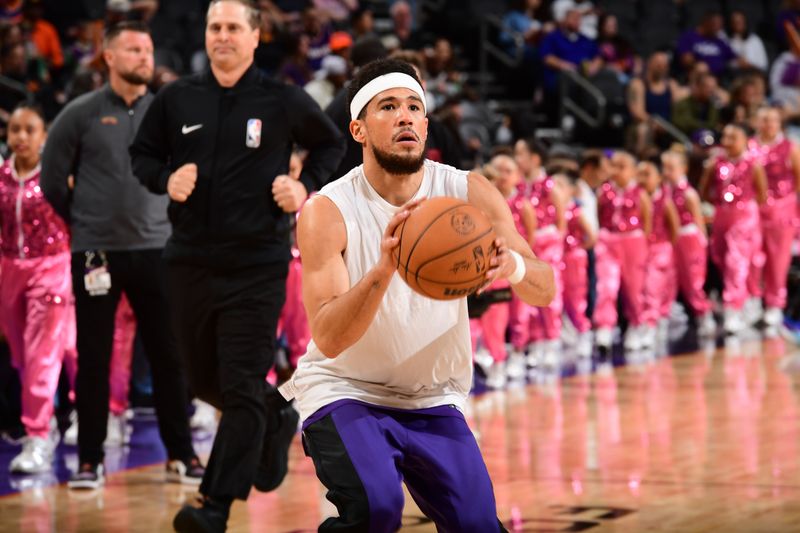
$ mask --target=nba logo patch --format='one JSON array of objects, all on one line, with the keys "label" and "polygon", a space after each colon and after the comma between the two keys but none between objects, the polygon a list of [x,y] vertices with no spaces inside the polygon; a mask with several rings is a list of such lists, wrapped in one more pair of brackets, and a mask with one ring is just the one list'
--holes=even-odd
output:
[{"label": "nba logo patch", "polygon": [[260,146],[262,126],[262,123],[260,119],[248,119],[246,131],[246,146],[252,148],[257,148]]}]

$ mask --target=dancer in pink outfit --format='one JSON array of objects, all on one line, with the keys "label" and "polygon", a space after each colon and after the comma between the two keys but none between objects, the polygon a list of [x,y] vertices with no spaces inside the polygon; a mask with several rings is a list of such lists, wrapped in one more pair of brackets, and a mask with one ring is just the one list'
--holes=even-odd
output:
[{"label": "dancer in pink outfit", "polygon": [[644,308],[646,329],[642,337],[642,346],[648,348],[658,346],[663,347],[666,337],[671,305],[675,299],[675,266],[673,254],[673,241],[677,233],[677,217],[670,192],[662,183],[662,178],[655,164],[648,162],[640,162],[637,168],[637,175],[640,185],[650,196],[652,204],[652,228],[648,238],[648,254],[646,270],[646,283],[644,289]]},{"label": "dancer in pink outfit", "polygon": [[70,303],[72,296],[70,266],[69,229],[44,198],[39,185],[40,153],[46,137],[44,120],[39,110],[25,106],[14,110],[8,124],[8,143],[14,155],[0,167],[0,230],[2,234],[0,268],[0,324],[8,341],[13,365],[20,373],[22,388],[22,419],[27,435],[22,452],[10,462],[11,472],[31,474],[49,470],[52,466],[52,456],[57,440],[51,433],[54,397],[65,351],[71,348],[66,345],[66,340],[75,336],[68,329],[75,326]]},{"label": "dancer in pink outfit", "polygon": [[579,335],[576,350],[580,357],[591,357],[592,346],[591,335],[591,322],[587,315],[588,301],[588,250],[594,246],[596,239],[596,233],[592,225],[583,214],[582,206],[577,198],[579,191],[577,185],[578,178],[574,176],[556,175],[554,178],[557,184],[564,192],[565,197],[570,198],[565,211],[565,216],[567,223],[567,231],[564,243],[564,255],[563,272],[564,290],[563,297],[565,311]]},{"label": "dancer in pink outfit", "polygon": [[748,280],[748,285],[751,295],[757,297],[762,295],[761,284],[763,280],[764,320],[770,333],[777,333],[777,328],[783,321],[783,309],[786,305],[787,292],[786,288],[788,272],[791,259],[791,246],[798,225],[797,210],[797,193],[800,180],[800,150],[781,132],[781,115],[777,108],[764,108],[759,111],[757,117],[757,133],[749,142],[750,150],[764,169],[767,181],[767,198],[760,210],[760,216],[763,239],[762,249],[764,256],[763,270],[755,261]]},{"label": "dancer in pink outfit", "polygon": [[[505,383],[506,377],[517,380],[525,376],[525,365],[523,353],[529,339],[529,324],[531,307],[512,295],[511,302],[492,303],[480,319],[470,320],[474,338],[482,337],[485,346],[493,361],[487,370],[487,385],[491,388],[501,388]],[[536,228],[535,214],[529,201],[517,189],[522,176],[514,159],[507,155],[498,155],[493,158],[489,164],[484,167],[485,174],[507,200],[517,231],[530,242]],[[505,345],[505,332],[511,326],[511,337],[513,352],[509,359]],[[506,282],[501,281],[491,286],[489,290],[502,290],[510,288]]]},{"label": "dancer in pink outfit", "polygon": [[724,284],[723,299],[725,310],[724,328],[729,334],[737,333],[745,326],[741,311],[748,296],[747,282],[752,258],[761,248],[761,231],[759,219],[759,204],[763,204],[766,198],[766,178],[762,167],[747,151],[747,139],[746,126],[730,124],[723,129],[722,144],[725,152],[711,161],[703,175],[699,188],[701,196],[712,202],[715,207],[715,212],[711,238],[711,258],[721,270]]},{"label": "dancer in pink outfit", "polygon": [[601,362],[607,358],[613,341],[613,329],[617,324],[617,300],[621,289],[624,297],[625,311],[629,324],[625,340],[626,349],[640,349],[643,332],[644,318],[643,294],[647,255],[647,235],[650,231],[652,207],[649,195],[639,187],[635,180],[635,159],[628,153],[620,151],[615,153],[611,159],[612,179],[601,186],[598,195],[598,214],[600,229],[596,246],[597,301],[593,316],[596,332],[596,343],[600,351]]},{"label": "dancer in pink outfit", "polygon": [[547,175],[541,166],[544,162],[544,157],[538,143],[532,140],[518,140],[515,146],[515,158],[526,179],[524,190],[533,206],[536,217],[536,231],[534,237],[533,250],[537,257],[553,267],[556,286],[556,295],[549,306],[540,308],[531,308],[530,329],[531,346],[529,351],[528,364],[532,367],[541,365],[546,370],[550,370],[557,366],[561,350],[560,342],[563,306],[563,287],[561,267],[564,250],[564,236],[566,232],[565,199],[555,188],[553,179]]},{"label": "dancer in pink outfit", "polygon": [[677,286],[697,319],[698,334],[705,337],[715,333],[716,327],[712,311],[712,306],[703,288],[706,280],[708,243],[705,221],[701,211],[701,201],[697,192],[689,183],[686,174],[688,166],[685,154],[677,151],[666,151],[661,156],[663,175],[671,188],[672,202],[675,207],[679,226],[674,248],[677,279]]},{"label": "dancer in pink outfit", "polygon": [[[311,335],[305,310],[302,300],[302,264],[296,238],[291,250],[292,256],[289,265],[289,269],[286,282],[286,298],[279,321],[279,335],[285,336],[287,344],[289,369],[286,375],[282,375],[280,379],[287,379],[296,368],[298,359],[305,354]],[[288,175],[295,180],[299,179],[302,170],[303,158],[301,154],[295,152],[291,155]],[[299,217],[300,210],[294,216]]]}]

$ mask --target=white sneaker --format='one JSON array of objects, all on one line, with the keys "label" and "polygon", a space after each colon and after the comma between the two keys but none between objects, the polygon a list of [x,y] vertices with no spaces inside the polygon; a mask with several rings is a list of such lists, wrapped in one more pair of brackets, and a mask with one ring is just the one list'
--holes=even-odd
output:
[{"label": "white sneaker", "polygon": [[624,349],[627,351],[636,351],[642,349],[643,345],[643,326],[637,326],[629,325],[624,338]]},{"label": "white sneaker", "polygon": [[77,413],[74,409],[69,416],[70,425],[64,433],[62,439],[65,444],[71,446],[77,446],[78,428]]},{"label": "white sneaker", "polygon": [[557,339],[542,342],[542,359],[541,359],[543,367],[548,371],[556,371],[559,369],[559,365],[563,349],[561,341]]},{"label": "white sneaker", "polygon": [[54,446],[51,438],[33,437],[27,437],[24,442],[22,452],[14,458],[9,465],[9,469],[11,473],[31,474],[35,474],[49,471],[52,467]]},{"label": "white sneaker", "polygon": [[641,325],[638,330],[638,333],[640,349],[649,349],[653,348],[656,344],[658,333],[657,326]]},{"label": "white sneaker", "polygon": [[533,368],[537,367],[540,363],[542,359],[544,351],[544,345],[543,341],[536,341],[529,344],[528,348],[528,352],[526,358],[526,363],[529,368]]},{"label": "white sneaker", "polygon": [[763,315],[763,319],[764,323],[768,326],[777,327],[781,325],[783,321],[783,313],[781,309],[776,307],[768,307]]},{"label": "white sneaker", "polygon": [[213,433],[217,427],[217,410],[211,405],[198,399],[196,399],[192,402],[195,408],[195,411],[190,420],[190,428],[193,430],[198,430]]},{"label": "white sneaker", "polygon": [[485,348],[481,348],[476,351],[474,356],[474,360],[477,365],[483,370],[487,376],[490,370],[490,369],[494,363],[494,359],[490,354]]},{"label": "white sneaker", "polygon": [[525,355],[520,352],[512,351],[506,363],[506,373],[508,380],[515,381],[524,380],[526,373],[526,364]]},{"label": "white sneaker", "polygon": [[699,317],[697,331],[698,335],[702,337],[706,337],[713,336],[716,332],[717,326],[714,317],[713,312],[709,311]]},{"label": "white sneaker", "polygon": [[507,382],[506,369],[506,363],[502,361],[500,362],[496,362],[489,368],[487,376],[486,384],[488,388],[495,390],[504,388]]},{"label": "white sneaker", "polygon": [[763,308],[761,298],[749,298],[745,303],[742,309],[742,318],[745,326],[753,326],[761,320],[763,316]]},{"label": "white sneaker", "polygon": [[742,332],[746,327],[745,321],[742,315],[742,311],[728,308],[724,312],[724,328],[726,333],[733,335]]},{"label": "white sneaker", "polygon": [[132,429],[127,423],[127,417],[125,413],[118,415],[109,412],[109,416],[107,426],[107,436],[104,444],[107,446],[124,446],[129,444],[132,431]]},{"label": "white sneaker", "polygon": [[595,342],[598,347],[604,347],[610,349],[613,344],[613,339],[614,333],[612,329],[608,328],[598,328],[595,333]]},{"label": "white sneaker", "polygon": [[576,348],[576,352],[579,358],[583,359],[590,358],[592,354],[593,348],[593,338],[592,331],[586,331],[579,336]]}]

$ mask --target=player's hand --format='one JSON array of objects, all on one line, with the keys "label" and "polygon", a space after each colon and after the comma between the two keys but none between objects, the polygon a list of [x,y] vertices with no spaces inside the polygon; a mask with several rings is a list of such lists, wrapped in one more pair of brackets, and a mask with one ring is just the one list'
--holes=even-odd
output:
[{"label": "player's hand", "polygon": [[170,175],[167,184],[167,191],[169,196],[173,201],[182,203],[186,201],[192,193],[195,188],[197,179],[197,165],[193,163],[187,163],[179,168]]},{"label": "player's hand", "polygon": [[490,285],[499,279],[505,279],[512,275],[516,268],[516,263],[509,253],[509,249],[504,238],[500,237],[495,239],[494,244],[497,250],[495,256],[490,259],[489,263],[489,267],[485,275],[485,282],[477,292],[479,295],[491,286]]},{"label": "player's hand", "polygon": [[308,196],[308,192],[301,181],[293,179],[287,175],[279,175],[274,180],[272,186],[272,191],[273,197],[277,205],[286,213],[293,213],[298,211]]},{"label": "player's hand", "polygon": [[390,275],[393,274],[397,267],[396,259],[392,258],[392,251],[399,245],[400,239],[393,235],[396,229],[402,222],[406,220],[413,210],[417,208],[424,200],[424,198],[411,201],[403,205],[400,209],[389,222],[384,233],[381,243],[381,253],[377,268],[385,272]]}]

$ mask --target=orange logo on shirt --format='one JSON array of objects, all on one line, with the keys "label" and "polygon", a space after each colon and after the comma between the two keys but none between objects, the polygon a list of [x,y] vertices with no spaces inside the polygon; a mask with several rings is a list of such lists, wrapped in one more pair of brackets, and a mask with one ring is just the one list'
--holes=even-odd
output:
[{"label": "orange logo on shirt", "polygon": [[101,122],[102,124],[111,125],[116,125],[118,122],[117,118],[113,116],[103,116],[105,117],[101,117]]}]

